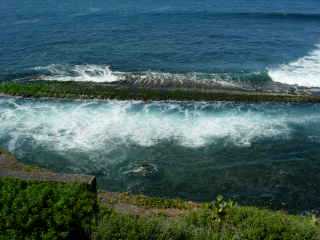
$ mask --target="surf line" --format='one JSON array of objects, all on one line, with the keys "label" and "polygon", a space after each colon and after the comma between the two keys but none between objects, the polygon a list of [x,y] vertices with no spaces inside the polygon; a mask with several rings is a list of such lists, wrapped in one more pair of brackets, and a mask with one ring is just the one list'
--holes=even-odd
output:
[{"label": "surf line", "polygon": [[315,49],[310,52],[305,56],[289,63],[281,65],[277,68],[271,69],[268,72],[269,75],[274,82],[279,82],[285,84],[296,85],[306,87],[320,87],[320,44],[318,44]]}]

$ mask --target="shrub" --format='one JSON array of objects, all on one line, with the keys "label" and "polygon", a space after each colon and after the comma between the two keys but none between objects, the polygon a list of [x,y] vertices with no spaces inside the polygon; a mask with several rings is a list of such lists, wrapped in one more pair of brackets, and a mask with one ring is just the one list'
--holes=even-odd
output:
[{"label": "shrub", "polygon": [[210,230],[209,234],[215,233],[219,233],[219,239],[235,239],[258,240],[290,240],[320,240],[320,229],[313,217],[306,217],[289,215],[283,212],[260,209],[253,207],[248,207],[238,206],[232,202],[226,202],[220,196],[214,203],[209,205],[205,204],[203,208],[188,215],[186,218],[188,225],[200,228]]},{"label": "shrub", "polygon": [[50,183],[36,182],[28,182],[20,180],[7,178],[8,179],[0,179],[0,239],[85,239],[89,238],[91,231],[91,224],[95,214],[96,209],[96,198],[94,194],[86,190],[85,186],[78,184]]},{"label": "shrub", "polygon": [[[238,206],[230,201],[225,201],[222,197],[218,197],[213,203],[205,204],[198,204],[196,208],[190,208],[180,204],[181,199],[177,202],[163,201],[159,199],[154,199],[150,202],[144,197],[135,197],[132,201],[148,207],[157,206],[183,206],[183,214],[175,217],[170,217],[151,214],[137,216],[126,213],[120,213],[115,210],[105,206],[96,206],[96,194],[88,191],[86,186],[78,184],[48,183],[17,180],[8,178],[0,180],[0,240],[13,239],[17,240],[28,239],[84,239],[107,240],[127,239],[134,240],[200,240],[211,239],[228,240],[232,239],[261,240],[320,240],[319,220],[314,216],[295,216],[284,213],[250,207]],[[125,197],[126,202],[130,202],[130,196]]]}]

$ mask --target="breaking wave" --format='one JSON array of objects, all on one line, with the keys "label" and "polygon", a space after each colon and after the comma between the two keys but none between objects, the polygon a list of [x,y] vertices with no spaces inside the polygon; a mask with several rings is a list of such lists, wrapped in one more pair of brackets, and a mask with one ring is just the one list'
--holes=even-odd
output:
[{"label": "breaking wave", "polygon": [[112,71],[109,65],[71,65],[53,64],[46,66],[34,67],[33,77],[39,80],[54,81],[102,82],[108,83],[120,81],[125,81],[131,84],[141,84],[144,86],[163,86],[167,87],[174,86],[209,87],[219,86],[252,89],[258,89],[272,87],[272,83],[279,83],[289,85],[295,85],[303,87],[320,87],[320,45],[307,55],[301,58],[288,64],[284,64],[277,67],[258,72],[222,73],[203,73],[199,72],[179,73],[157,72],[152,71],[134,72],[126,72]]},{"label": "breaking wave", "polygon": [[112,72],[109,66],[105,65],[68,65],[50,64],[52,65],[41,67],[37,67],[33,69],[41,73],[39,78],[43,80],[48,80],[48,81],[52,80],[59,81],[68,81],[91,82],[113,82],[118,80],[116,76]]},{"label": "breaking wave", "polygon": [[147,103],[136,101],[112,101],[102,102],[90,101],[86,102],[70,101],[37,101],[8,98],[1,98],[0,103],[0,144],[5,145],[13,152],[18,149],[23,149],[24,144],[31,144],[32,147],[41,146],[48,150],[60,152],[67,151],[75,152],[98,151],[102,153],[114,149],[120,149],[131,144],[142,146],[152,146],[164,141],[173,141],[179,145],[194,148],[217,143],[222,141],[240,146],[249,146],[256,140],[272,137],[289,138],[292,130],[291,124],[303,124],[308,120],[312,119],[316,121],[320,120],[320,114],[291,116],[275,107],[260,105],[239,105],[232,103],[165,103],[161,102]]},{"label": "breaking wave", "polygon": [[269,70],[269,75],[273,81],[282,83],[286,84],[302,86],[309,87],[320,87],[320,45],[317,45],[316,49],[311,52],[307,55],[297,60],[285,65],[281,65],[280,67]]},{"label": "breaking wave", "polygon": [[91,82],[111,82],[124,81],[130,84],[139,84],[145,86],[172,87],[172,86],[193,87],[212,87],[219,86],[240,88],[238,87],[248,88],[252,88],[272,81],[266,72],[252,72],[230,73],[206,73],[198,72],[176,73],[148,71],[136,72],[128,72],[112,71],[108,65],[70,65],[50,64],[52,65],[35,67],[30,75],[32,79],[51,81],[68,81]]}]

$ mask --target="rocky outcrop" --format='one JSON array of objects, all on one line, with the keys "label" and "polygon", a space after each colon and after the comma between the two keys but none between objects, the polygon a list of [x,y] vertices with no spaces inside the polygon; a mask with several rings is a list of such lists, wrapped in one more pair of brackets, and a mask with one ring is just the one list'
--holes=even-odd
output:
[{"label": "rocky outcrop", "polygon": [[24,82],[0,82],[0,95],[40,98],[86,99],[107,99],[156,101],[160,100],[189,101],[224,101],[247,102],[313,102],[320,103],[320,90],[314,89],[302,89],[282,86],[275,87],[270,90],[254,89],[256,90],[221,86],[207,86],[188,84],[170,86],[158,84],[154,82],[146,84],[139,82],[135,84],[131,82],[100,83],[84,82],[32,81]]}]

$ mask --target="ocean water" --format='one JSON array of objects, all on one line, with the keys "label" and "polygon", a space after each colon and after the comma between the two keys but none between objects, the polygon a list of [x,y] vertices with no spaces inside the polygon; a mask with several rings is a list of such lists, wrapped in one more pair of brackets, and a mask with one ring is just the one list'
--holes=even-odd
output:
[{"label": "ocean water", "polygon": [[[242,203],[287,209],[291,211],[319,210],[320,202],[320,149],[320,106],[313,104],[249,104],[217,102],[181,103],[177,102],[93,101],[55,101],[7,98],[1,97],[0,102],[0,146],[9,149],[21,160],[59,171],[92,174],[97,175],[99,187],[113,191],[124,191],[169,197],[180,197],[197,200],[211,200],[219,193]],[[107,82],[119,81],[125,76],[138,76],[143,79],[213,81],[228,85],[263,86],[273,82],[310,87],[320,87],[320,2],[316,0],[281,0],[277,1],[257,0],[173,1],[77,0],[58,2],[52,0],[38,1],[2,0],[0,4],[0,81],[24,79]]]},{"label": "ocean water", "polygon": [[0,45],[0,79],[4,80],[34,76],[40,76],[61,80],[79,80],[113,81],[112,72],[143,72],[191,74],[196,73],[210,73],[206,77],[213,80],[252,81],[256,84],[263,84],[267,81],[272,81],[309,86],[320,86],[319,74],[320,58],[320,3],[316,0],[296,1],[282,0],[274,2],[263,0],[252,1],[246,0],[213,1],[209,0],[165,1],[157,2],[149,0],[130,1],[114,0],[67,1],[57,4],[54,0],[36,1],[3,0],[0,4],[1,26]]},{"label": "ocean water", "polygon": [[2,98],[0,102],[0,146],[5,147],[23,161],[58,171],[90,174],[97,175],[99,188],[114,191],[125,191],[160,196],[181,197],[200,201],[213,199],[217,194],[221,194],[245,204],[252,204],[299,211],[318,209],[319,204],[320,136],[320,104],[245,104],[221,102],[212,103],[200,102],[155,102],[147,103],[136,101],[63,101]]}]

